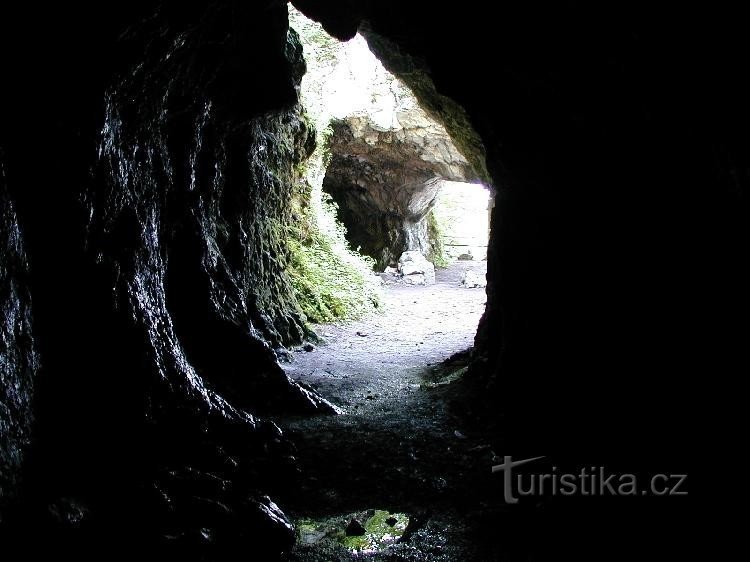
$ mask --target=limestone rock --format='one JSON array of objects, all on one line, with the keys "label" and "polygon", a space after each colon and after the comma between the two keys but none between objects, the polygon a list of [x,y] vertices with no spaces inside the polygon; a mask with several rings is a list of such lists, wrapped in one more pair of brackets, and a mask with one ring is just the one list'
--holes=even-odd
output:
[{"label": "limestone rock", "polygon": [[408,284],[419,285],[430,285],[435,283],[435,266],[423,256],[421,252],[412,250],[404,252],[399,259],[399,270],[403,277],[404,282]]},{"label": "limestone rock", "polygon": [[[329,93],[337,104],[330,109],[333,118],[330,148],[331,161],[326,173],[323,186],[339,206],[339,217],[346,226],[351,244],[375,259],[379,268],[386,266],[406,249],[418,249],[428,256],[431,250],[426,218],[434,205],[440,186],[440,180],[470,181],[479,177],[474,167],[457,149],[445,128],[420,107],[412,92],[384,68],[370,52],[362,37],[352,40],[352,52],[343,57],[341,64],[332,70],[337,79],[347,85]],[[367,80],[353,80],[361,75],[363,65],[371,68]],[[320,85],[323,90],[334,87],[332,82]]]},{"label": "limestone rock", "polygon": [[471,270],[467,270],[464,274],[461,281],[461,286],[468,288],[484,288],[487,284],[485,275],[481,275]]}]

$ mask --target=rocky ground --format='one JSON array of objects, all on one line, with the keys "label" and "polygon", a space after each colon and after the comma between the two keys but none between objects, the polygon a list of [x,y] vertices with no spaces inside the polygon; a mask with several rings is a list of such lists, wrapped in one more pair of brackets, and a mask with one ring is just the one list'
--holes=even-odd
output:
[{"label": "rocky ground", "polygon": [[[299,350],[286,368],[294,379],[311,386],[341,409],[342,415],[276,420],[296,444],[302,469],[299,486],[280,502],[284,510],[295,518],[300,534],[299,544],[288,560],[350,560],[364,557],[381,560],[491,560],[495,558],[494,534],[475,535],[488,510],[493,509],[496,483],[490,472],[494,456],[481,428],[466,425],[467,411],[452,402],[462,384],[468,354],[459,353],[470,348],[486,299],[483,288],[465,288],[460,283],[467,270],[483,276],[486,262],[459,262],[437,272],[437,282],[430,286],[386,285],[385,313],[346,324],[319,326],[319,334],[325,339],[311,351]],[[371,545],[348,543],[343,531],[352,519],[374,522],[384,512],[395,514],[400,524],[381,541],[371,537]]]}]

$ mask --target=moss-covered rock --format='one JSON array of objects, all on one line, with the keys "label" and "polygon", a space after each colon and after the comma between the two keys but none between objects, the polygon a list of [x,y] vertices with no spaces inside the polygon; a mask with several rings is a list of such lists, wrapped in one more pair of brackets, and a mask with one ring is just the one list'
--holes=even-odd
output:
[{"label": "moss-covered rock", "polygon": [[377,309],[381,303],[380,281],[372,274],[373,262],[350,248],[347,242],[346,230],[337,217],[337,210],[329,195],[322,190],[323,179],[331,160],[330,144],[333,133],[330,110],[323,94],[323,85],[338,63],[343,47],[320,27],[292,9],[290,13],[291,26],[301,35],[307,67],[307,73],[301,84],[301,98],[305,108],[305,121],[314,133],[314,148],[306,159],[295,167],[294,189],[291,198],[292,220],[285,225],[285,238],[290,254],[288,272],[298,305],[310,322],[319,323],[357,317]]}]

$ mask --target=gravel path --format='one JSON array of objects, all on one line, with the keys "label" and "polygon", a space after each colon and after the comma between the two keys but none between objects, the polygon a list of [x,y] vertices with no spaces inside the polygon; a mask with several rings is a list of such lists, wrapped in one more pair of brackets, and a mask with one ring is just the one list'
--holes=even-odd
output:
[{"label": "gravel path", "polygon": [[[488,560],[486,551],[477,555],[475,542],[469,537],[465,521],[480,509],[490,481],[492,454],[484,436],[466,430],[446,399],[450,392],[445,382],[461,373],[467,360],[456,360],[452,366],[437,366],[454,354],[470,348],[487,299],[483,288],[463,288],[459,283],[466,268],[484,274],[486,262],[458,262],[446,269],[438,269],[435,285],[424,287],[395,284],[386,286],[385,312],[346,324],[318,326],[318,333],[326,340],[310,352],[299,350],[285,367],[291,377],[314,388],[343,411],[342,415],[275,420],[295,444],[302,469],[301,481],[279,504],[298,521],[342,517],[373,508],[408,513],[423,523],[409,543],[369,557],[403,560]],[[323,538],[311,545],[298,546],[289,560],[347,560],[360,558],[331,541]]]},{"label": "gravel path", "polygon": [[336,325],[318,326],[318,332],[325,342],[313,352],[297,352],[292,363],[285,367],[293,378],[311,386],[350,415],[369,414],[372,410],[387,412],[389,408],[401,409],[400,400],[420,387],[424,371],[456,353],[471,347],[486,301],[485,290],[480,288],[466,289],[460,283],[464,271],[471,270],[484,275],[487,262],[458,261],[448,268],[436,270],[436,284],[429,286],[385,285],[385,313],[370,316],[359,321]]}]

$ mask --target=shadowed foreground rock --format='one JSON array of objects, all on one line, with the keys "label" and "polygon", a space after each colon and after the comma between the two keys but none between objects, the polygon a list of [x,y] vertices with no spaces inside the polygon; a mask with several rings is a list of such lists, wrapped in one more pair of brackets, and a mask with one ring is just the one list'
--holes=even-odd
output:
[{"label": "shadowed foreground rock", "polygon": [[[141,0],[127,3],[7,5],[0,20],[3,86],[0,92],[0,336],[0,507],[2,544],[20,544],[28,558],[37,545],[83,556],[83,545],[164,547],[189,559],[221,559],[238,548],[259,560],[274,560],[294,539],[274,493],[295,479],[294,448],[263,414],[330,412],[318,395],[289,381],[276,362],[275,347],[302,341],[307,332],[288,279],[284,232],[292,220],[289,195],[296,168],[310,152],[312,136],[297,103],[297,88],[304,66],[283,2]],[[296,0],[295,5],[341,38],[351,38],[360,26],[373,50],[390,70],[412,88],[426,112],[443,126],[467,162],[497,189],[487,261],[487,309],[476,340],[469,401],[492,435],[496,453],[533,456],[560,449],[576,462],[602,463],[609,446],[608,466],[644,474],[669,469],[667,454],[688,458],[701,434],[729,438],[739,424],[735,373],[743,373],[746,319],[750,98],[744,78],[746,32],[740,15],[702,7],[698,11],[560,3],[544,7],[519,1],[493,6],[472,0],[437,8],[433,1]],[[567,503],[550,500],[499,511],[496,523],[477,536],[502,537],[507,559],[581,559],[586,554],[673,559],[697,520],[681,504],[645,499],[641,503],[575,498]],[[433,174],[410,153],[417,184]],[[348,151],[387,166],[359,142]],[[711,404],[721,404],[721,418],[704,413]],[[724,422],[719,431],[706,430],[712,418]],[[387,170],[369,177],[388,183]],[[409,198],[398,203],[420,214]]]},{"label": "shadowed foreground rock", "polygon": [[[309,155],[315,142],[297,103],[296,92],[304,66],[298,41],[288,33],[285,5],[235,10],[232,3],[206,8],[164,3],[159,10],[145,2],[113,20],[92,10],[85,19],[72,12],[40,14],[39,41],[47,50],[40,68],[13,63],[8,70],[14,89],[2,92],[2,296],[3,317],[1,443],[3,542],[30,534],[53,538],[58,547],[79,547],[97,542],[161,545],[196,557],[238,547],[274,556],[293,541],[293,530],[280,509],[266,496],[296,473],[293,449],[275,425],[247,412],[331,413],[334,409],[315,393],[292,382],[277,364],[274,348],[303,340],[306,330],[285,271],[284,225],[292,221],[290,199],[295,166]],[[77,85],[45,102],[47,81]],[[15,35],[3,23],[3,49]],[[258,75],[264,80],[263,95],[253,89]],[[37,424],[31,426],[33,398]],[[30,298],[34,303],[32,332]]]}]

